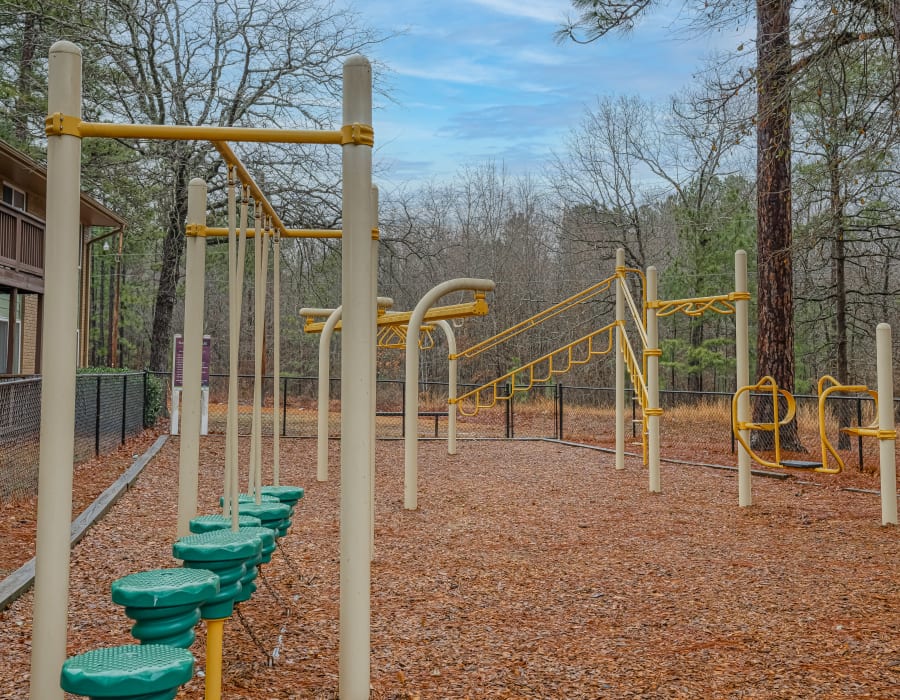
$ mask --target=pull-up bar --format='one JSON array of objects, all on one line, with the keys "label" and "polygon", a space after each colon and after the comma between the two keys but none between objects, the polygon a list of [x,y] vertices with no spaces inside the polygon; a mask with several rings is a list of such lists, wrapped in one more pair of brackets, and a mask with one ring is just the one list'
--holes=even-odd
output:
[{"label": "pull-up bar", "polygon": [[193,140],[217,142],[226,141],[335,145],[374,145],[374,131],[370,125],[356,123],[346,124],[339,130],[284,130],[268,128],[179,125],[163,125],[119,124],[83,121],[77,116],[54,112],[45,119],[45,130],[48,136],[57,135],[68,135],[84,138],[144,139],[149,140]]}]

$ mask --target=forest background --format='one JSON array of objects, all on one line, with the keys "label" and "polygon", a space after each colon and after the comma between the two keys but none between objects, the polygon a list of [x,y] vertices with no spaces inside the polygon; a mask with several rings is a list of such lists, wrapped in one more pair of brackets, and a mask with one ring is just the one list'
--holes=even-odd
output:
[{"label": "forest background", "polygon": [[[767,356],[768,326],[757,337],[757,317],[791,330],[790,344],[775,351],[791,357],[792,389],[808,393],[822,374],[874,385],[874,330],[881,321],[900,329],[900,172],[898,168],[898,49],[900,3],[885,0],[803,3],[784,0],[685,2],[685,30],[700,33],[741,22],[757,24],[756,43],[711,58],[693,86],[660,105],[633,95],[598,96],[540,172],[511,175],[501,161],[470,163],[448,180],[409,183],[380,193],[379,291],[407,310],[433,285],[456,276],[494,279],[489,316],[464,322],[456,331],[460,348],[473,344],[613,274],[616,248],[624,247],[628,266],[660,270],[660,297],[670,299],[726,293],[734,288],[733,251],[747,249],[751,270],[751,345]],[[46,55],[53,40],[71,38],[85,51],[85,120],[333,129],[339,118],[341,65],[345,58],[392,39],[360,24],[358,16],[325,0],[266,0],[247,12],[247,0],[107,0],[101,3],[0,0],[0,137],[42,161],[45,147]],[[186,183],[195,176],[210,183],[210,221],[224,226],[225,168],[209,143],[86,140],[81,186],[129,222],[121,246],[92,245],[91,363],[110,365],[114,343],[119,366],[168,370],[173,335],[182,328]],[[340,161],[338,152],[317,147],[242,145],[238,151],[288,228],[340,228]],[[340,304],[340,243],[295,239],[281,244],[282,369],[285,374],[315,376],[319,337],[305,334],[299,308]],[[734,391],[733,318],[709,314],[701,318],[673,317],[661,322],[663,389]],[[461,366],[462,381],[487,381],[612,321],[612,298],[599,298]],[[628,30],[654,3],[574,2],[579,18],[559,31],[557,41],[601,41],[608,32]],[[206,332],[213,336],[213,373],[227,368],[227,246],[210,244],[207,257]],[[240,370],[252,373],[252,252],[248,250]],[[565,383],[611,386],[612,362],[578,367]],[[378,377],[402,377],[402,352],[379,352]],[[442,352],[422,354],[424,378],[443,381],[447,370]],[[389,99],[389,66],[375,64],[376,86]],[[115,289],[121,298],[116,343],[110,342]],[[266,354],[271,362],[271,319],[268,315]],[[772,201],[784,210],[773,218]]]}]

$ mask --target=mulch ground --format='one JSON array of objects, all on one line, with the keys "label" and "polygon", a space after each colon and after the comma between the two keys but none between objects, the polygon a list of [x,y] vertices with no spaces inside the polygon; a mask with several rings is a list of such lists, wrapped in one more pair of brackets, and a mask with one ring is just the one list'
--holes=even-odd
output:
[{"label": "mulch ground", "polygon": [[[376,558],[372,565],[372,696],[382,698],[900,698],[900,529],[880,526],[879,497],[793,480],[753,479],[754,507],[738,509],[736,478],[729,472],[663,463],[661,494],[650,494],[641,461],[629,457],[624,471],[615,472],[611,454],[545,442],[462,441],[459,454],[448,458],[444,442],[421,443],[419,510],[403,510],[403,442],[379,441],[377,448]],[[224,697],[234,700],[336,698],[338,665],[338,442],[332,441],[332,480],[315,482],[315,440],[283,440],[282,481],[307,487],[289,535],[264,572],[265,582],[242,610],[247,629],[235,618],[226,625]],[[74,549],[71,562],[69,652],[130,642],[128,620],[108,596],[112,580],[142,569],[172,565],[178,441],[173,437],[108,515]],[[27,698],[32,597],[29,592],[0,615],[0,698]],[[202,512],[212,512],[221,489],[222,437],[203,440],[200,504]],[[203,678],[195,678],[178,698],[203,698]],[[193,650],[203,670],[204,636],[201,625]],[[278,655],[272,668],[265,657]]]}]

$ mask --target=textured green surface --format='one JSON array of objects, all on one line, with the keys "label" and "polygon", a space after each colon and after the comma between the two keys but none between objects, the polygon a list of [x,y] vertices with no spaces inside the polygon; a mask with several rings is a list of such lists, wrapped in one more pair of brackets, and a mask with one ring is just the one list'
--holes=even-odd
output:
[{"label": "textured green surface", "polygon": [[256,535],[239,531],[235,532],[228,530],[220,530],[186,536],[177,540],[173,546],[173,556],[178,559],[190,561],[194,564],[206,561],[210,562],[234,560],[246,560],[255,554],[262,544],[260,538]]},{"label": "textured green surface", "polygon": [[181,606],[192,603],[198,605],[216,594],[219,589],[219,577],[211,571],[200,569],[171,568],[139,572],[114,581],[112,585],[112,599],[114,603],[128,607],[149,608]]},{"label": "textured green surface", "polygon": [[243,503],[239,504],[239,513],[253,516],[258,518],[262,521],[262,525],[265,527],[267,522],[280,521],[289,518],[291,510],[289,505],[276,501],[274,502],[264,502],[260,504],[252,503]]},{"label": "textured green surface", "polygon": [[[191,520],[189,526],[191,532],[197,534],[216,530],[227,529],[231,528],[231,518],[220,514],[213,514],[195,517]],[[258,518],[246,515],[239,515],[238,522],[239,527],[259,526],[261,523]]]},{"label": "textured green surface", "polygon": [[293,506],[295,504],[304,497],[304,491],[303,487],[284,485],[278,486],[265,486],[261,488],[262,495],[274,496],[283,502]]},{"label": "textured green surface", "polygon": [[152,697],[173,697],[172,691],[192,678],[194,659],[190,652],[184,649],[161,645],[128,645],[98,649],[67,659],[62,668],[60,684],[63,690],[70,693],[97,698],[118,699]]}]

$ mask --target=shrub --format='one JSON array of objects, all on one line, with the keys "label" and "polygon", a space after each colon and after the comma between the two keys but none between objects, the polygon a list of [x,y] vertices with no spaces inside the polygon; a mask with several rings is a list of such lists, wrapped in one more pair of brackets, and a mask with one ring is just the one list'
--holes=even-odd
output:
[{"label": "shrub", "polygon": [[164,393],[163,384],[161,378],[147,372],[146,376],[144,402],[143,423],[145,428],[149,428],[154,427],[163,407]]}]

